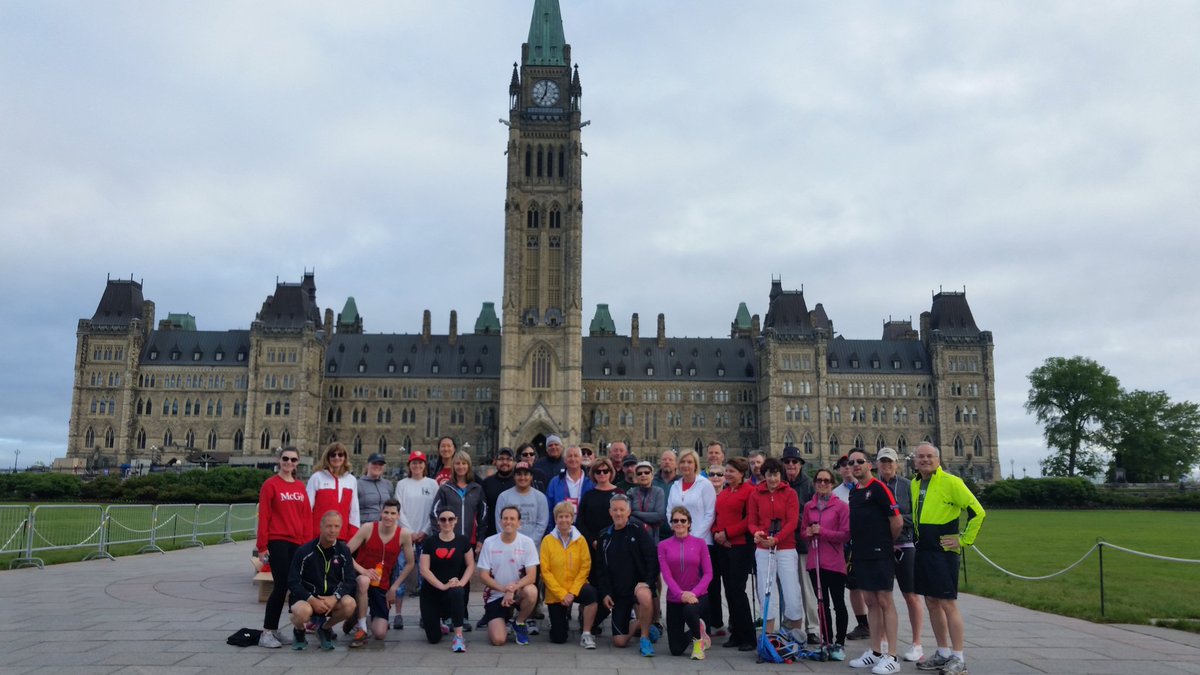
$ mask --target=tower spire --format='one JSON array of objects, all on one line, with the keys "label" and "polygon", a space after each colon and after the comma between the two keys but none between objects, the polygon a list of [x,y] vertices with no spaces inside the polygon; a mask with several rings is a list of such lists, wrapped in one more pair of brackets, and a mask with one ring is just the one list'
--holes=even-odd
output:
[{"label": "tower spire", "polygon": [[565,54],[566,45],[560,9],[558,0],[535,0],[528,38],[525,65],[545,65],[558,66],[567,65]]}]

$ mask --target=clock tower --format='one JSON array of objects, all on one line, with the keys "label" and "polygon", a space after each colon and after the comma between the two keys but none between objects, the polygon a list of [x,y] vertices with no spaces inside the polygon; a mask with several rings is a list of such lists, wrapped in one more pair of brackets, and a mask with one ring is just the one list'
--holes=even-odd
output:
[{"label": "clock tower", "polygon": [[579,441],[581,420],[582,307],[581,288],[582,245],[581,132],[580,103],[582,92],[577,67],[572,71],[570,46],[565,43],[559,0],[535,0],[527,42],[522,45],[521,62],[514,65],[510,86],[508,127],[503,297],[502,304],[502,353],[499,422],[499,444],[511,447],[553,433],[562,436],[567,444]]}]

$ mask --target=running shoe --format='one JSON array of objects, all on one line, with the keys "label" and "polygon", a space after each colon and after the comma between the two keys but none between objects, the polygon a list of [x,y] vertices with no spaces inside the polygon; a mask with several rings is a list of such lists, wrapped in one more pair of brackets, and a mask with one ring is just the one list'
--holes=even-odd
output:
[{"label": "running shoe", "polygon": [[453,638],[451,646],[454,653],[465,653],[467,650],[464,638],[457,635]]},{"label": "running shoe", "polygon": [[536,619],[530,619],[525,622],[525,626],[527,631],[529,635],[535,636],[540,634],[540,630]]},{"label": "running shoe", "polygon": [[968,672],[965,663],[963,659],[952,655],[940,671],[944,675],[967,675]]},{"label": "running shoe", "polygon": [[277,649],[282,647],[282,643],[278,637],[276,631],[270,630],[263,630],[258,641],[258,646],[270,649]]},{"label": "running shoe", "polygon": [[845,661],[845,655],[844,646],[840,644],[836,644],[831,647],[829,654],[830,661]]},{"label": "running shoe", "polygon": [[869,627],[864,624],[858,624],[850,633],[846,635],[846,639],[851,640],[856,640],[869,639],[870,637]]},{"label": "running shoe", "polygon": [[655,654],[654,646],[650,639],[644,638],[640,638],[640,652],[643,657],[653,657]]},{"label": "running shoe", "polygon": [[903,657],[904,661],[913,662],[919,662],[924,655],[923,646],[919,645],[914,645],[907,651],[905,653]]},{"label": "running shoe", "polygon": [[691,660],[701,660],[705,659],[705,652],[702,639],[694,639],[691,656]]},{"label": "running shoe", "polygon": [[292,646],[293,650],[303,650],[307,647],[306,634],[305,630],[301,629],[293,629],[293,642]]},{"label": "running shoe", "polygon": [[580,641],[580,646],[585,649],[592,650],[596,649],[596,643],[594,637],[591,633],[582,633]]},{"label": "running shoe", "polygon": [[404,630],[404,623],[403,619],[401,615],[397,614],[393,620],[392,627],[397,630]]},{"label": "running shoe", "polygon": [[933,671],[939,671],[951,660],[951,655],[944,655],[936,652],[917,663],[918,670]]},{"label": "running shoe", "polygon": [[876,665],[872,668],[871,672],[875,675],[892,675],[901,671],[901,668],[895,656],[888,654],[884,654]]},{"label": "running shoe", "polygon": [[[702,651],[710,647],[711,645],[711,638],[706,626],[706,622],[701,618],[699,621],[699,626],[701,646]],[[694,654],[692,658],[696,658]],[[703,656],[699,657],[703,659]]]},{"label": "running shoe", "polygon": [[345,620],[342,625],[342,631],[344,635],[350,635],[355,629],[356,623],[355,619],[351,618]]},{"label": "running shoe", "polygon": [[657,643],[661,636],[662,632],[660,627],[656,624],[652,624],[649,630],[649,643]]},{"label": "running shoe", "polygon": [[530,643],[528,631],[525,624],[514,622],[513,628],[516,644],[524,646]]},{"label": "running shoe", "polygon": [[320,639],[320,648],[325,651],[331,651],[335,649],[333,631],[322,626],[317,629],[317,634]]},{"label": "running shoe", "polygon": [[848,665],[853,668],[863,668],[872,667],[878,664],[881,661],[882,655],[876,655],[872,650],[868,649],[858,658],[850,661]]},{"label": "running shoe", "polygon": [[368,633],[360,628],[355,631],[353,638],[349,646],[351,648],[360,648],[366,645],[369,637]]},{"label": "running shoe", "polygon": [[807,635],[807,645],[820,645],[821,643],[819,637],[815,633],[809,632]]}]

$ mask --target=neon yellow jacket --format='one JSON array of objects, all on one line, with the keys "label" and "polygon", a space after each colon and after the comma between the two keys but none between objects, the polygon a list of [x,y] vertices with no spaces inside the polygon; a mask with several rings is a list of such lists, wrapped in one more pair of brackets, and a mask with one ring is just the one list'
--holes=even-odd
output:
[{"label": "neon yellow jacket", "polygon": [[540,562],[541,572],[546,592],[544,601],[548,604],[559,603],[568,592],[577,596],[587,580],[591,569],[591,557],[588,542],[573,526],[568,546],[564,546],[555,529],[544,537],[540,546]]},{"label": "neon yellow jacket", "polygon": [[939,466],[929,479],[923,506],[918,510],[923,483],[920,475],[913,479],[911,485],[914,525],[918,539],[921,524],[942,525],[957,521],[964,510],[970,512],[965,530],[960,533],[960,543],[965,546],[972,544],[979,532],[986,514],[981,504],[959,477],[945,472]]}]

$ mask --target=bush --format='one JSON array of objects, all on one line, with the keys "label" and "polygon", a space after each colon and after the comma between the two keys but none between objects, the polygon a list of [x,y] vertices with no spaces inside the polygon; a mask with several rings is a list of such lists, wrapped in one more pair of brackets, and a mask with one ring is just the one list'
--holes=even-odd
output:
[{"label": "bush", "polygon": [[179,473],[153,473],[124,480],[111,476],[101,476],[87,482],[74,475],[46,473],[19,473],[0,476],[0,499],[12,501],[64,501],[77,499],[101,502],[176,503],[252,503],[257,501],[259,490],[263,482],[273,474],[266,469],[221,467],[207,471],[195,470]]},{"label": "bush", "polygon": [[1095,485],[1083,478],[1023,478],[997,481],[988,486],[980,497],[985,506],[994,506],[1024,508],[1090,508],[1101,504],[1103,500]]}]

